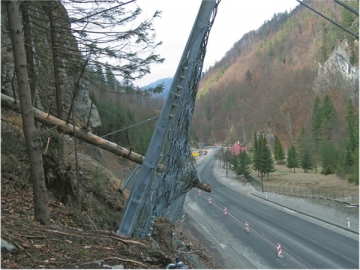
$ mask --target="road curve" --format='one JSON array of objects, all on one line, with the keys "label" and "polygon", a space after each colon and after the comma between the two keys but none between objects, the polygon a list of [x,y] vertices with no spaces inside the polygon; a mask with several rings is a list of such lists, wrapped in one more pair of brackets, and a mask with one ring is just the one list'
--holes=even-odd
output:
[{"label": "road curve", "polygon": [[[215,161],[213,154],[209,154],[198,167],[198,175],[202,182],[210,183],[213,191],[209,194],[202,193],[200,197],[196,189],[190,191],[187,196],[184,209],[187,214],[194,220],[196,225],[197,237],[213,254],[218,263],[226,268],[284,268],[288,269],[301,268],[328,268],[359,269],[359,243],[358,239],[351,238],[319,225],[298,217],[295,212],[287,210],[285,211],[273,205],[234,191],[218,182],[212,172]],[[278,242],[281,246],[281,252],[284,258],[279,258],[277,246]],[[249,232],[245,232],[245,220],[249,225]],[[225,206],[228,211],[228,216],[223,215]],[[210,197],[213,204],[207,203]]]}]

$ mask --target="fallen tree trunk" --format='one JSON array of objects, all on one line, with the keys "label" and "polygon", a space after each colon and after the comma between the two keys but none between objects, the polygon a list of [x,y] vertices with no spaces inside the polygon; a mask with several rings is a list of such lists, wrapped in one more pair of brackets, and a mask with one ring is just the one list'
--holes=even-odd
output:
[{"label": "fallen tree trunk", "polygon": [[[54,127],[56,126],[59,132],[73,136],[76,134],[76,138],[91,144],[99,147],[114,154],[122,157],[132,161],[138,164],[143,164],[144,156],[129,150],[118,145],[112,142],[106,140],[102,138],[84,130],[78,127],[74,127],[70,124],[66,124],[66,122],[51,115],[37,109],[33,107],[33,113],[36,120],[45,124],[48,126]],[[5,107],[15,111],[20,112],[19,101],[16,101],[12,98],[1,93],[1,104]],[[207,192],[211,192],[211,186],[206,184],[198,183],[197,188],[201,189]],[[162,170],[164,165],[159,165],[158,170]]]}]

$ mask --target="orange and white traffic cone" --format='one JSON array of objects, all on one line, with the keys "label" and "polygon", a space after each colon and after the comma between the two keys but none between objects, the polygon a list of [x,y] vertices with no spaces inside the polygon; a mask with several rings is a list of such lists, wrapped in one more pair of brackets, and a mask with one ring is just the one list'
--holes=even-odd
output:
[{"label": "orange and white traffic cone", "polygon": [[201,190],[199,190],[198,193],[199,196],[201,196]]},{"label": "orange and white traffic cone", "polygon": [[227,208],[225,206],[224,211],[224,215],[227,216],[228,214]]},{"label": "orange and white traffic cone", "polygon": [[212,201],[210,197],[208,200],[208,204],[211,205],[212,203]]},{"label": "orange and white traffic cone", "polygon": [[249,233],[249,225],[247,221],[245,223],[245,232],[248,233]]},{"label": "orange and white traffic cone", "polygon": [[278,242],[276,246],[277,246],[278,257],[280,258],[284,258],[283,257],[281,249],[281,246]]}]

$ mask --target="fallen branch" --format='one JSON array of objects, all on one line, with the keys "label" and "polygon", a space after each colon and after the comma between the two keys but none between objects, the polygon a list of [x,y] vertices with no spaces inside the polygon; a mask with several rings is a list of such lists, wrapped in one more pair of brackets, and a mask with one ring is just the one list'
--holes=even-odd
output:
[{"label": "fallen branch", "polygon": [[104,261],[109,260],[118,260],[131,263],[137,264],[145,268],[148,268],[148,266],[140,262],[128,259],[124,259],[117,257],[111,257],[104,259]]},{"label": "fallen branch", "polygon": [[[129,240],[125,240],[118,237],[112,236],[107,236],[103,237],[99,236],[93,236],[81,234],[82,235],[72,234],[71,234],[54,230],[45,230],[51,233],[55,233],[68,236],[75,237],[86,237],[91,238],[102,239],[109,238],[114,239],[123,243],[127,245],[132,244],[136,244],[144,246],[146,246],[146,244],[137,241]],[[96,232],[102,232],[100,231],[93,231]],[[115,232],[114,234],[116,234]]]},{"label": "fallen branch", "polygon": [[[120,146],[115,143],[108,141],[85,130],[66,123],[66,122],[51,115],[41,111],[33,107],[33,113],[36,120],[41,122],[47,125],[47,126],[56,127],[60,133],[64,133],[77,138],[88,143],[99,147],[114,154],[122,157],[132,161],[138,164],[142,164],[145,157],[141,155]],[[20,107],[19,102],[8,96],[1,94],[1,104],[5,107],[13,110],[20,113]],[[207,192],[211,192],[211,186],[206,184],[198,183],[197,188],[201,189]],[[163,170],[164,166],[160,164],[157,169],[159,171]]]}]

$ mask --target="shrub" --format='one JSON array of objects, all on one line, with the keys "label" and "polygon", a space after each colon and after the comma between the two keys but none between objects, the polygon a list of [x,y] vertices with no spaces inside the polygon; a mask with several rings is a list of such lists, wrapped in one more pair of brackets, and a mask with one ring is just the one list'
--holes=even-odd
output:
[{"label": "shrub", "polygon": [[334,171],[330,165],[329,164],[326,168],[322,169],[321,174],[327,175],[332,174],[334,174]]}]

